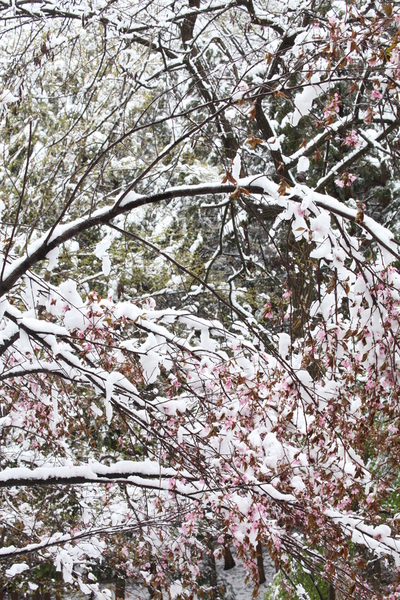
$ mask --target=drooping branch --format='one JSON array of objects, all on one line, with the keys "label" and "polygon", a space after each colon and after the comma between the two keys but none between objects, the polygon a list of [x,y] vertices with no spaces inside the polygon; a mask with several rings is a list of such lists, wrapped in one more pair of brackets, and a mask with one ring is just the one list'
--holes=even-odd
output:
[{"label": "drooping branch", "polygon": [[[82,217],[66,224],[61,224],[54,228],[51,235],[47,233],[27,248],[27,256],[21,258],[6,266],[4,270],[4,278],[0,285],[0,297],[7,293],[24,274],[36,264],[45,259],[50,251],[81,233],[99,225],[106,225],[119,215],[127,213],[142,206],[159,203],[163,201],[178,198],[223,194],[231,194],[237,190],[237,186],[230,183],[219,183],[202,184],[169,188],[163,192],[146,195],[138,195],[133,192],[128,194],[124,193],[124,201],[118,200],[114,204],[98,210],[88,217]],[[359,226],[373,236],[376,241],[382,245],[397,258],[397,246],[394,240],[394,236],[371,218],[365,217],[362,222],[357,219],[357,211],[347,207],[329,195],[322,195],[310,189],[307,193],[316,205],[334,214],[350,221],[357,222]],[[287,199],[302,203],[305,196],[303,187],[301,197],[289,192],[283,198],[279,193],[278,186],[261,175],[249,177],[239,181],[239,186],[251,194],[260,196],[269,195],[273,204],[281,205]]]},{"label": "drooping branch", "polygon": [[[144,461],[119,461],[108,466],[104,464],[95,462],[84,465],[75,465],[55,467],[42,467],[31,469],[21,467],[15,468],[8,468],[0,472],[0,487],[28,486],[43,485],[65,485],[95,483],[126,483],[145,488],[154,489],[172,489],[167,480],[177,477],[178,473],[175,469],[163,467],[158,463],[148,459]],[[178,474],[188,481],[195,481],[193,477],[188,473],[183,472]],[[199,491],[192,487],[191,492]]]}]

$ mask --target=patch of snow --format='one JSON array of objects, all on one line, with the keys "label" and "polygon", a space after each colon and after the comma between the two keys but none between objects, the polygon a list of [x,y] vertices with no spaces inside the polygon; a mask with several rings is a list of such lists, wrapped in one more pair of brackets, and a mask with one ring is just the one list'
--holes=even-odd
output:
[{"label": "patch of snow", "polygon": [[19,99],[18,97],[14,96],[10,90],[7,89],[1,94],[0,99],[0,106],[1,106],[8,103],[12,103],[18,101]]},{"label": "patch of snow", "polygon": [[29,568],[28,564],[23,562],[23,563],[14,564],[11,568],[7,569],[5,572],[6,577],[13,577],[29,569]]},{"label": "patch of snow", "polygon": [[[226,595],[229,600],[248,600],[252,598],[253,588],[252,583],[245,583],[247,572],[241,561],[234,555],[235,567],[227,571],[224,570],[224,560],[216,560],[217,570],[217,580],[219,585],[222,584],[226,589]],[[259,594],[256,596],[256,600],[262,600],[275,575],[275,568],[274,564],[265,550],[263,553],[263,560],[266,582],[260,586]]]},{"label": "patch of snow", "polygon": [[297,168],[297,172],[300,173],[307,172],[309,169],[310,163],[309,159],[305,156],[301,156],[298,161]]}]

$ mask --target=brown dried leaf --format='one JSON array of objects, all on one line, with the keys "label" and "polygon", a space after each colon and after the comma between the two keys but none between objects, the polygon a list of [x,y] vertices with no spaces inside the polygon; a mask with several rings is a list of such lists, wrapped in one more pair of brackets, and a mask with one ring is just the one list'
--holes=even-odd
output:
[{"label": "brown dried leaf", "polygon": [[288,97],[283,91],[276,88],[273,93],[276,98],[282,97],[284,98],[288,98]]},{"label": "brown dried leaf", "polygon": [[256,117],[256,107],[254,103],[252,103],[252,104],[249,111],[249,119],[250,121]]},{"label": "brown dried leaf", "polygon": [[230,171],[226,171],[227,179],[228,177],[229,182],[235,185],[237,184],[237,183],[236,179],[235,179]]},{"label": "brown dried leaf", "polygon": [[293,329],[298,329],[300,327],[302,319],[301,320],[301,316],[298,316],[296,320],[293,325]]},{"label": "brown dried leaf", "polygon": [[382,6],[382,8],[387,16],[387,17],[391,17],[393,10],[393,5],[390,3],[383,3]]},{"label": "brown dried leaf", "polygon": [[285,195],[287,190],[290,189],[290,185],[289,184],[286,180],[282,179],[281,178],[280,186],[279,184],[278,191],[279,195],[281,196]]},{"label": "brown dried leaf", "polygon": [[263,140],[262,139],[251,136],[246,142],[246,144],[252,145],[251,146],[253,150],[258,144],[263,144]]},{"label": "brown dried leaf", "polygon": [[364,214],[360,203],[357,203],[357,211],[355,219],[356,224],[357,223],[362,223],[364,219]]},{"label": "brown dried leaf", "polygon": [[337,277],[333,276],[332,277],[330,280],[326,291],[328,292],[326,293],[330,293],[335,289],[336,285],[336,278]]}]

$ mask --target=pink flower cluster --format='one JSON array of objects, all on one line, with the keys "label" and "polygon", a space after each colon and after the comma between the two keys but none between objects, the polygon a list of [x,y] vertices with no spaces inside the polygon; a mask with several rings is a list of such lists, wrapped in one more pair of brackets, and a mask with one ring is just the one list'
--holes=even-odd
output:
[{"label": "pink flower cluster", "polygon": [[348,132],[343,144],[344,145],[351,147],[359,147],[361,144],[358,138],[357,132],[353,129],[350,133]]},{"label": "pink flower cluster", "polygon": [[335,93],[330,99],[330,101],[326,106],[324,110],[324,116],[325,120],[332,122],[332,118],[333,120],[339,112],[342,103],[339,95],[336,91]]},{"label": "pink flower cluster", "polygon": [[339,179],[335,180],[335,184],[339,187],[342,188],[346,187],[350,187],[355,180],[356,176],[350,173],[345,172],[342,176],[341,179]]},{"label": "pink flower cluster", "polygon": [[382,98],[383,97],[381,92],[378,88],[374,88],[371,93],[371,98],[374,100],[378,100]]}]

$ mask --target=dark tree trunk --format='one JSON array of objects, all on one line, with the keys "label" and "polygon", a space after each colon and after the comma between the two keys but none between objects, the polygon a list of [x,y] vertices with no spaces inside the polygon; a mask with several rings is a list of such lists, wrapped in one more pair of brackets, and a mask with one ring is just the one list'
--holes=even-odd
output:
[{"label": "dark tree trunk", "polygon": [[115,589],[115,599],[118,600],[124,600],[125,598],[125,579],[118,579],[116,580]]},{"label": "dark tree trunk", "polygon": [[63,579],[61,571],[57,571],[55,575],[55,600],[62,600],[63,595],[62,590],[63,583]]},{"label": "dark tree trunk", "polygon": [[224,570],[228,570],[232,569],[235,565],[235,562],[228,544],[227,543],[224,547]]},{"label": "dark tree trunk", "polygon": [[261,542],[258,542],[256,550],[257,554],[257,564],[259,579],[259,584],[262,584],[266,582],[263,560],[262,547]]},{"label": "dark tree trunk", "polygon": [[[182,30],[182,40],[185,44],[190,41],[193,37],[193,32],[196,21],[196,15],[192,15],[185,18],[183,23]],[[189,8],[200,8],[200,0],[189,0]]]}]

